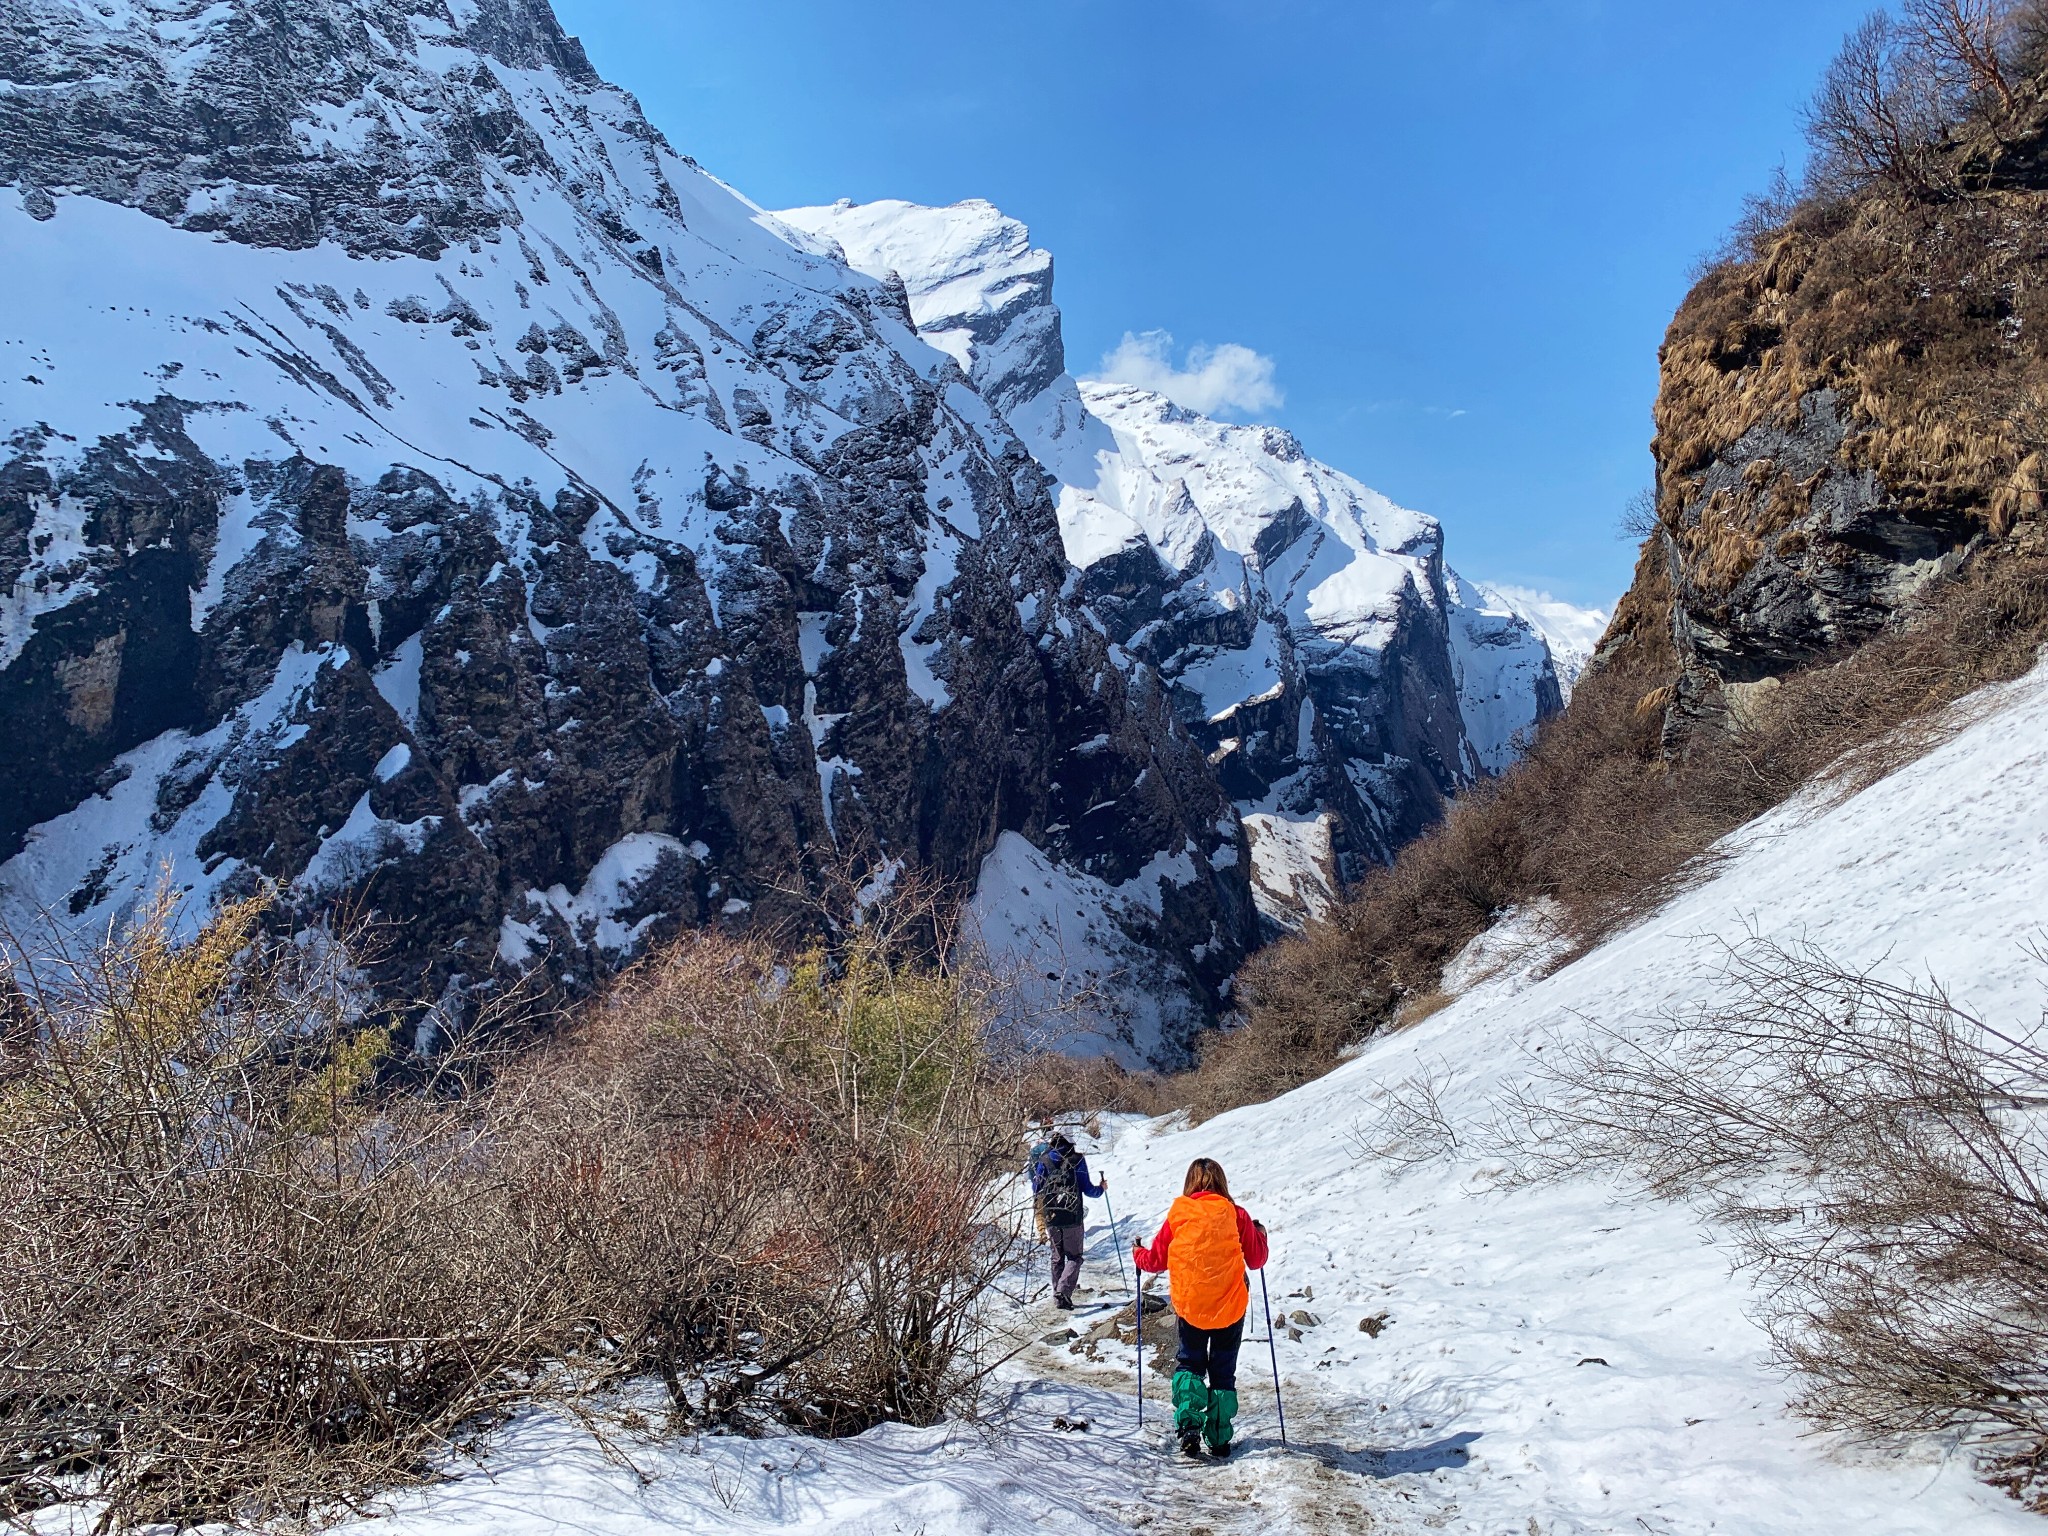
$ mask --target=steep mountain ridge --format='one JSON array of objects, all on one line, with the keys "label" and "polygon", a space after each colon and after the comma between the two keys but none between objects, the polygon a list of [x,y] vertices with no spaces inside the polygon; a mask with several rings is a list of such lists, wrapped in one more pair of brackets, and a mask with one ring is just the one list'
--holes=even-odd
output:
[{"label": "steep mountain ridge", "polygon": [[[576,981],[674,924],[795,917],[805,876],[837,846],[903,854],[967,880],[1005,830],[1114,888],[1178,853],[1187,879],[1119,908],[1196,1025],[1254,933],[1235,817],[1156,688],[1118,668],[1069,600],[1052,504],[1027,453],[945,359],[918,341],[889,290],[813,253],[666,145],[627,96],[601,84],[541,4],[134,5],[114,12],[44,0],[14,12],[0,45],[11,281],[3,518],[8,587],[0,710],[11,744],[0,822],[10,918],[114,913],[161,865],[202,896],[280,883],[300,906],[365,901],[390,922],[393,974],[427,971],[433,994],[542,957]],[[1125,1042],[1136,1056],[1182,1050],[1185,1037]]]},{"label": "steep mountain ridge", "polygon": [[[985,937],[1036,971],[1046,935],[1025,921],[1053,888],[1099,1019],[1070,1042],[1162,1064],[1183,1060],[1262,926],[1233,755],[1261,762],[1260,794],[1285,794],[1293,716],[1259,750],[1186,676],[1239,587],[1197,566],[1099,590],[1069,560],[1059,497],[1016,426],[1060,384],[1056,311],[1021,273],[1012,317],[988,332],[1017,353],[1013,367],[962,369],[944,327],[920,336],[903,285],[850,271],[825,244],[758,209],[669,147],[628,95],[602,82],[542,0],[25,0],[0,22],[0,222],[12,292],[0,348],[0,632],[0,907],[10,925],[107,922],[162,873],[202,899],[270,888],[302,919],[342,905],[382,920],[386,983],[460,1016],[474,990],[536,964],[574,988],[684,924],[804,924],[826,863],[900,857],[979,890]],[[1441,644],[1381,677],[1385,647],[1332,642],[1315,729],[1342,718],[1348,687],[1403,695],[1399,737],[1362,707],[1372,755],[1343,808],[1360,857],[1378,857],[1487,763],[1451,707],[1459,677]],[[1400,513],[1410,588],[1382,617],[1397,628],[1447,624],[1435,524]],[[1138,610],[1181,605],[1191,633],[1146,650]],[[1327,813],[1321,788],[1261,812],[1312,824]],[[1246,557],[1211,538],[1215,570],[1243,571]],[[1257,689],[1221,701],[1255,715]]]},{"label": "steep mountain ridge", "polygon": [[1050,253],[1032,247],[1027,228],[981,200],[938,208],[881,200],[783,211],[779,217],[831,240],[856,268],[902,286],[920,334],[953,356],[1055,478],[1061,537],[1083,601],[1115,648],[1164,679],[1185,727],[1204,748],[1251,834],[1255,889],[1270,922],[1295,923],[1435,819],[1445,797],[1511,761],[1517,737],[1562,703],[1547,645],[1505,602],[1466,582],[1444,563],[1442,527],[1313,458],[1283,429],[1214,421],[1140,387],[1076,381],[1067,369]]}]

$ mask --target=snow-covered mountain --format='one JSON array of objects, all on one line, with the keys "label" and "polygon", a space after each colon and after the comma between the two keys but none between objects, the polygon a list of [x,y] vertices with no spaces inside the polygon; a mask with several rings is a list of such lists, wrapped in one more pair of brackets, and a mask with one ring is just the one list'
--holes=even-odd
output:
[{"label": "snow-covered mountain", "polygon": [[[907,857],[978,890],[983,933],[1012,957],[1072,972],[1105,1006],[1089,1043],[1135,1060],[1180,1060],[1269,914],[1297,913],[1329,861],[1383,856],[1555,696],[1526,628],[1459,595],[1434,527],[1305,458],[1286,435],[1201,421],[1145,398],[1083,393],[1064,373],[1047,259],[966,279],[959,328],[915,318],[902,281],[852,271],[826,241],[764,213],[672,149],[628,96],[600,80],[542,0],[305,0],[264,8],[186,0],[19,0],[0,19],[0,233],[9,279],[0,325],[0,909],[10,923],[107,921],[163,871],[201,900],[269,888],[302,913],[345,904],[383,918],[391,982],[447,999],[536,963],[575,987],[679,924],[803,921],[806,891],[841,850]],[[1109,446],[1090,479],[1080,441]]]},{"label": "snow-covered mountain", "polygon": [[822,255],[670,148],[627,96],[600,81],[539,0],[307,0],[282,8],[29,0],[0,16],[0,245],[9,253],[0,381],[0,716],[9,746],[0,795],[0,887],[16,922],[45,911],[104,922],[163,866],[201,898],[274,885],[303,907],[355,898],[389,919],[394,970],[428,971],[435,992],[547,958],[573,982],[675,924],[792,918],[805,880],[837,849],[879,845],[966,881],[1005,834],[1117,896],[1104,923],[1161,1000],[1147,1036],[1104,1025],[1133,1056],[1175,1056],[1256,932],[1237,817],[1153,679],[1119,666],[1074,599],[1043,473],[948,358],[914,335],[899,293]]},{"label": "snow-covered mountain", "polygon": [[1211,420],[1144,388],[1078,381],[1067,371],[1050,253],[1032,247],[1027,228],[981,200],[938,208],[884,200],[787,210],[779,217],[830,240],[852,265],[903,288],[920,335],[953,357],[1054,478],[1061,539],[1084,603],[1127,666],[1155,670],[1243,816],[1251,841],[1255,889],[1268,919],[1287,923],[1322,905],[1336,879],[1353,880],[1431,821],[1446,795],[1511,761],[1518,735],[1561,704],[1557,677],[1544,641],[1504,599],[1466,582],[1444,563],[1442,528],[1309,456],[1287,431]]},{"label": "snow-covered mountain", "polygon": [[1613,616],[1609,610],[1580,607],[1556,598],[1548,592],[1504,584],[1482,583],[1480,590],[1488,602],[1511,609],[1542,637],[1550,650],[1562,694],[1568,702],[1576,682],[1590,662]]}]

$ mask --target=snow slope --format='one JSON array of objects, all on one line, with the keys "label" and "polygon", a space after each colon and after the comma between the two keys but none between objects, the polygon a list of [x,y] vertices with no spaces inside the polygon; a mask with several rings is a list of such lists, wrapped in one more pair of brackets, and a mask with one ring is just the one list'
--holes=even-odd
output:
[{"label": "snow slope", "polygon": [[[1759,934],[1810,941],[1852,964],[1941,979],[1963,1007],[2023,1028],[2039,1018],[2047,978],[2023,950],[2048,911],[2048,668],[1973,703],[1989,713],[1923,760],[1837,806],[1815,793],[1734,834],[1729,863],[1650,920],[1542,979],[1540,926],[1524,922],[1490,936],[1491,964],[1465,967],[1465,993],[1446,1009],[1276,1104],[1235,1111],[1189,1133],[1140,1128],[1102,1159],[1138,1191],[1148,1221],[1190,1155],[1221,1156],[1242,1199],[1272,1227],[1278,1288],[1312,1287],[1323,1324],[1284,1351],[1300,1407],[1289,1418],[1350,1446],[1464,1439],[1470,1463],[1413,1491],[1454,1531],[2029,1532],[2048,1525],[1976,1483],[1955,1448],[1928,1444],[1896,1458],[1811,1435],[1783,1411],[1789,1388],[1774,1375],[1726,1250],[1686,1207],[1656,1204],[1594,1180],[1496,1193],[1482,1150],[1452,1150],[1405,1169],[1361,1158],[1353,1128],[1371,1124],[1376,1092],[1416,1076],[1434,1080],[1453,1129],[1472,1147],[1501,1087],[1524,1071],[1525,1051],[1599,1022],[1619,1025],[1708,1001],[1721,981],[1715,941]],[[1357,1319],[1386,1311],[1391,1320],[1378,1340],[1357,1333]]]},{"label": "snow slope", "polygon": [[[398,1499],[396,1516],[361,1528],[426,1536],[489,1531],[982,1532],[1181,1530],[1278,1533],[1360,1530],[1554,1536],[1651,1531],[1656,1536],[2011,1536],[2048,1531],[2048,1523],[1975,1481],[1955,1447],[1931,1443],[1887,1453],[1812,1434],[1792,1418],[1726,1250],[1690,1211],[1595,1180],[1501,1191],[1476,1146],[1405,1164],[1361,1158],[1353,1133],[1381,1087],[1421,1074],[1437,1079],[1451,1127],[1467,1142],[1529,1050],[1594,1020],[1620,1024],[1709,1000],[1719,983],[1712,940],[1756,933],[1808,939],[1850,962],[1940,978],[1964,1007],[2021,1025],[2039,1018],[2044,977],[2022,951],[2048,908],[2048,667],[1973,700],[1974,721],[1919,762],[1838,804],[1813,794],[1736,833],[1716,874],[1641,925],[1545,976],[1541,923],[1510,918],[1454,968],[1455,1002],[1303,1090],[1186,1131],[1170,1121],[1112,1123],[1090,1156],[1109,1176],[1124,1238],[1150,1233],[1192,1155],[1220,1156],[1239,1198],[1271,1228],[1273,1301],[1318,1319],[1279,1339],[1291,1450],[1279,1448],[1263,1350],[1246,1349],[1240,1454],[1225,1465],[1183,1466],[1133,1429],[1130,1350],[1104,1343],[1096,1359],[1037,1344],[1010,1365],[986,1426],[884,1431],[841,1444],[712,1441],[644,1453],[645,1484],[545,1418],[518,1424],[486,1467],[453,1485]],[[1087,1283],[1120,1294],[1106,1226],[1097,1220]],[[1065,1323],[1040,1304],[1011,1319],[1021,1333]],[[1088,1419],[1085,1433],[1054,1430],[1054,1416]],[[1166,1382],[1154,1378],[1151,1409],[1164,1417]],[[1386,1315],[1377,1338],[1357,1325]]]}]

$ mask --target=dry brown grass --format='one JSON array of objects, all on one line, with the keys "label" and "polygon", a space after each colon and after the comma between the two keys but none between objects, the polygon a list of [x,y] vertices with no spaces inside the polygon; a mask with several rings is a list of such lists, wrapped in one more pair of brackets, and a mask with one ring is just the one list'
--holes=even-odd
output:
[{"label": "dry brown grass", "polygon": [[1441,990],[1432,990],[1405,998],[1388,1026],[1394,1030],[1410,1028],[1439,1012],[1454,1000],[1451,995]]},{"label": "dry brown grass", "polygon": [[1131,1070],[1104,1056],[1080,1058],[1049,1052],[1033,1056],[1026,1065],[1020,1091],[1027,1115],[1033,1123],[1088,1116],[1098,1112],[1119,1112],[1158,1116],[1180,1107],[1170,1079],[1156,1072]]},{"label": "dry brown grass", "polygon": [[[1833,389],[1849,432],[1836,457],[1841,468],[1872,473],[1906,515],[1998,536],[2041,512],[2048,433],[2048,359],[2039,340],[2048,321],[2048,197],[1993,180],[1974,192],[1931,199],[1888,187],[1853,196],[1773,203],[1772,217],[1745,231],[1727,258],[1705,272],[1676,315],[1662,349],[1655,446],[1660,468],[1657,512],[1663,537],[1701,598],[1729,591],[1774,544],[1783,555],[1805,554],[1815,534],[1795,526],[1807,512],[1814,485],[1756,460],[1741,487],[1704,495],[1704,471],[1754,427],[1796,428],[1801,404],[1820,389]],[[2037,143],[2048,134],[2048,105],[2034,84],[1998,128],[2004,145]]]}]

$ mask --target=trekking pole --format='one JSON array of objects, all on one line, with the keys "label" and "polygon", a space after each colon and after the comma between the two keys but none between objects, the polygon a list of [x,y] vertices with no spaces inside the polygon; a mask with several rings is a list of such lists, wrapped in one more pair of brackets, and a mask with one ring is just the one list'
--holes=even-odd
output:
[{"label": "trekking pole", "polygon": [[1143,1319],[1144,1281],[1133,1283],[1134,1337],[1134,1352],[1136,1357],[1137,1427],[1142,1433],[1144,1400],[1143,1381],[1144,1360],[1143,1355]]},{"label": "trekking pole", "polygon": [[1268,1334],[1269,1352],[1271,1357],[1280,1437],[1284,1449],[1288,1447],[1284,1416],[1284,1406],[1277,1363],[1277,1346],[1271,1315],[1269,1294],[1264,1268],[1259,1269],[1261,1281],[1262,1304]]},{"label": "trekking pole", "polygon": [[1103,1197],[1106,1211],[1112,1227],[1112,1248],[1118,1258],[1120,1277],[1127,1286],[1131,1283],[1129,1274],[1125,1269],[1119,1231],[1107,1187],[1106,1182],[1103,1189]]}]

